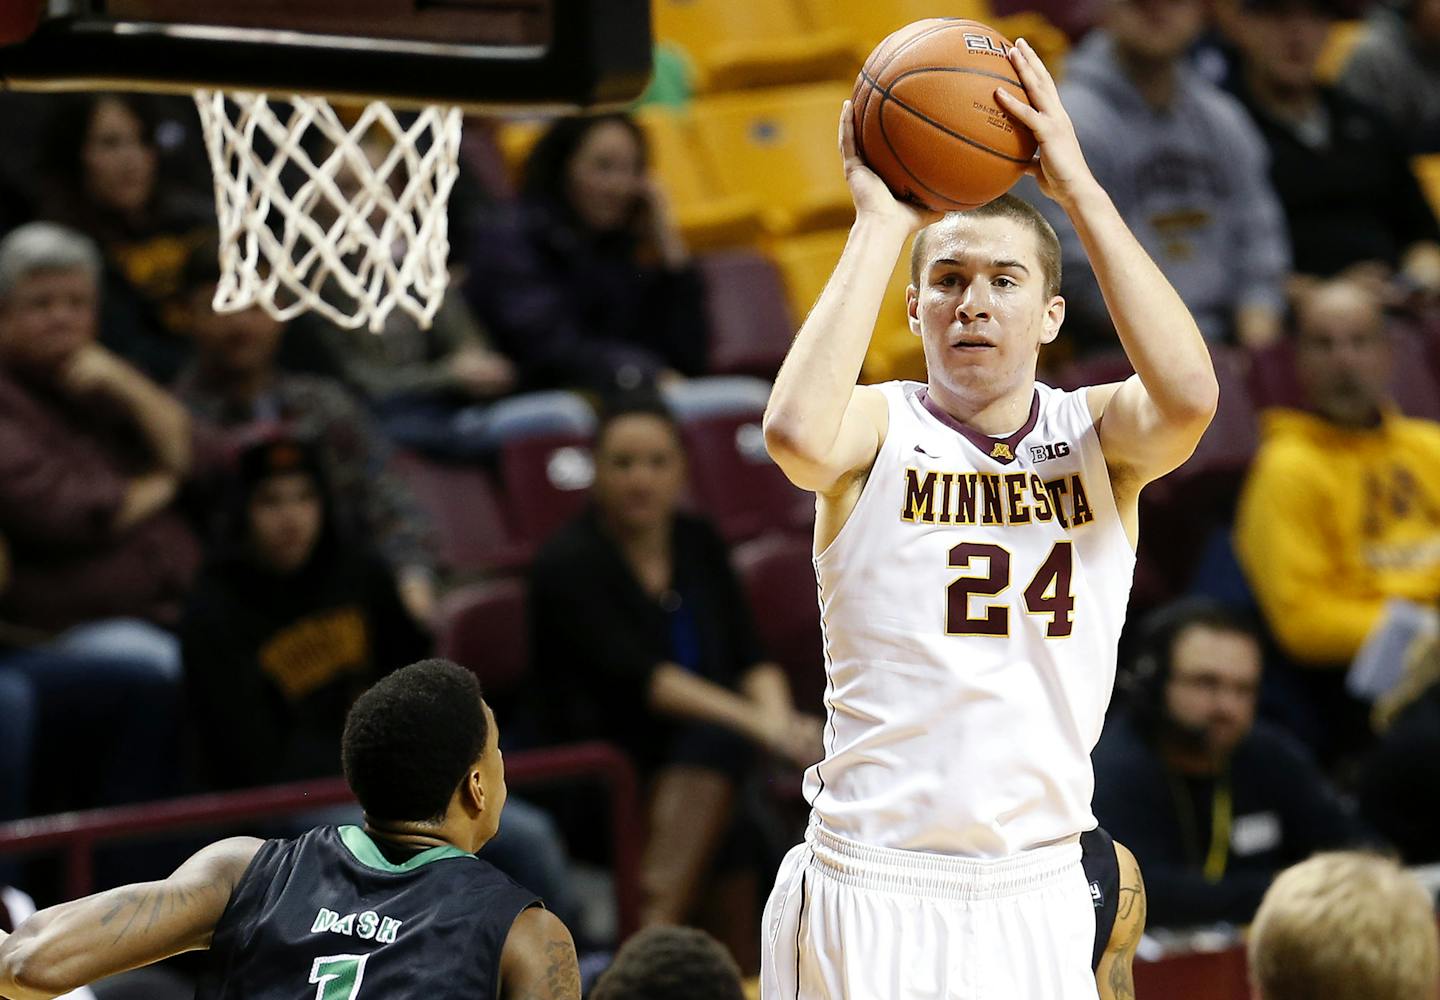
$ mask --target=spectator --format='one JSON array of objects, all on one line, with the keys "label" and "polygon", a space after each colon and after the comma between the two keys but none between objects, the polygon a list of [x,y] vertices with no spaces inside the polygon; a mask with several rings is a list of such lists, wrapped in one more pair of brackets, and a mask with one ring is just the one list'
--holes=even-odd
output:
[{"label": "spectator", "polygon": [[[356,539],[342,537],[331,513],[334,504],[318,449],[312,443],[273,435],[251,445],[240,457],[238,476],[229,499],[231,532],[197,586],[182,629],[192,728],[198,738],[210,781],[221,788],[246,787],[341,774],[340,747],[346,712],[361,692],[398,666],[428,654],[430,642],[400,602],[393,573],[382,560]],[[486,846],[484,857],[543,895],[555,911],[572,916],[575,906],[567,884],[565,851],[551,820],[537,808],[516,798],[507,811],[505,830]],[[304,825],[337,817],[307,816]]]},{"label": "spectator", "polygon": [[643,133],[628,115],[614,113],[557,120],[539,141],[527,162],[520,202],[478,232],[470,258],[467,295],[501,349],[518,363],[523,381],[530,386],[586,387],[604,392],[635,387],[649,381],[704,373],[706,345],[702,284],[672,218],[664,194],[649,174]]},{"label": "spectator", "polygon": [[1375,299],[1355,284],[1337,280],[1320,286],[1298,305],[1295,342],[1297,374],[1310,410],[1275,409],[1262,415],[1262,442],[1239,500],[1235,529],[1236,553],[1266,621],[1285,656],[1301,668],[1289,675],[1321,735],[1323,756],[1355,749],[1365,741],[1364,712],[1343,692],[1344,671],[1393,597],[1428,604],[1440,600],[1440,424],[1398,415],[1386,401],[1392,359],[1382,313]]},{"label": "spectator", "polygon": [[395,667],[429,654],[429,641],[402,606],[390,568],[357,539],[343,539],[330,513],[333,499],[325,483],[318,450],[308,442],[277,436],[258,441],[240,456],[238,477],[228,498],[230,532],[196,586],[181,629],[193,729],[200,738],[211,781],[223,788],[243,787],[340,774],[339,746],[346,713],[358,693]]},{"label": "spectator", "polygon": [[38,222],[17,229],[0,244],[0,531],[13,545],[12,584],[0,599],[0,617],[77,655],[93,651],[144,658],[157,676],[179,680],[178,644],[165,628],[176,623],[199,559],[199,547],[186,522],[174,511],[173,500],[192,470],[195,441],[189,417],[176,400],[95,341],[100,256],[89,240],[63,227]]},{"label": "spectator", "polygon": [[1285,209],[1296,273],[1291,289],[1313,287],[1314,281],[1344,273],[1371,284],[1379,297],[1393,298],[1390,281],[1399,276],[1405,286],[1433,294],[1440,288],[1440,228],[1410,168],[1407,136],[1375,106],[1319,83],[1316,70],[1337,12],[1334,0],[1243,0],[1230,30],[1242,54],[1242,73],[1237,90],[1269,147],[1271,179]]},{"label": "spectator", "polygon": [[375,411],[387,436],[398,444],[444,457],[475,458],[487,454],[496,443],[487,432],[496,402],[516,387],[516,374],[511,361],[489,347],[466,302],[456,293],[447,296],[427,330],[401,309],[392,311],[378,335],[367,330],[346,330],[313,313],[296,322],[296,333],[319,342],[347,386],[364,398]]},{"label": "spectator", "polygon": [[1440,0],[1400,0],[1390,3],[1372,3],[1363,32],[1354,46],[1338,84],[1350,95],[1382,108],[1395,127],[1401,129],[1408,140],[1411,153],[1440,153]]},{"label": "spectator", "polygon": [[434,549],[430,527],[403,483],[387,470],[390,449],[365,412],[338,382],[315,376],[290,374],[277,369],[275,359],[285,327],[258,307],[222,315],[210,307],[220,268],[212,247],[197,250],[187,262],[185,284],[196,356],[177,384],[176,392],[197,416],[243,436],[266,426],[283,425],[296,435],[318,443],[337,502],[336,517],[340,530],[370,539],[396,574],[405,606],[423,624],[432,619],[435,598]]},{"label": "spectator", "polygon": [[620,950],[613,963],[595,985],[591,1000],[745,1000],[739,969],[734,960],[721,944],[705,932],[690,928],[659,926],[645,929],[629,939]]},{"label": "spectator", "polygon": [[[544,545],[532,568],[533,641],[538,672],[547,690],[564,693],[556,709],[566,737],[612,739],[631,754],[649,785],[650,836],[643,857],[644,923],[686,922],[715,863],[718,849],[736,823],[736,790],[756,764],[756,747],[801,765],[813,764],[820,751],[820,722],[795,712],[783,671],[762,658],[743,593],[731,569],[725,546],[709,523],[677,511],[685,479],[683,450],[674,420],[656,401],[632,400],[618,404],[602,421],[595,444],[596,467],[592,507]],[[729,917],[723,936],[738,956],[754,954],[753,895]]]},{"label": "spectator", "polygon": [[1415,878],[1384,857],[1355,852],[1332,852],[1310,858],[1281,873],[1263,899],[1248,938],[1250,980],[1256,1000],[1433,1000],[1440,980],[1440,955],[1433,902]]},{"label": "spectator", "polygon": [[42,161],[41,216],[72,226],[99,242],[105,257],[102,341],[161,384],[173,382],[188,355],[179,277],[187,254],[214,226],[214,210],[209,191],[160,183],[160,156],[157,144],[158,119],[155,106],[146,96],[110,93],[69,96],[60,100],[49,124]]},{"label": "spectator", "polygon": [[1100,824],[1132,850],[1144,875],[1151,924],[1170,928],[1222,922],[1248,922],[1276,871],[1318,849],[1352,844],[1362,832],[1312,762],[1292,740],[1254,718],[1263,662],[1258,638],[1249,628],[1218,605],[1197,601],[1168,606],[1146,622],[1131,703],[1113,713],[1093,754],[1096,777],[1094,808]]},{"label": "spectator", "polygon": [[[1131,228],[1182,297],[1208,340],[1260,346],[1278,338],[1290,263],[1282,212],[1266,174],[1264,142],[1239,104],[1189,67],[1183,57],[1204,26],[1206,0],[1108,0],[1102,28],[1095,30],[1068,56],[1062,94],[1090,167]],[[1068,331],[1072,330],[1081,350],[1114,343],[1108,315],[1077,234],[1059,207],[1041,197],[1029,178],[1018,191],[1043,211],[1062,241]]]},{"label": "spectator", "polygon": [[469,461],[488,459],[508,436],[521,428],[533,432],[594,427],[593,407],[576,393],[556,390],[509,395],[518,378],[511,360],[491,348],[466,301],[457,293],[446,296],[429,329],[424,329],[404,310],[391,311],[378,335],[365,330],[345,330],[313,312],[297,318],[277,357],[281,368],[318,374],[332,373],[368,403],[388,439],[405,448],[445,459]]}]

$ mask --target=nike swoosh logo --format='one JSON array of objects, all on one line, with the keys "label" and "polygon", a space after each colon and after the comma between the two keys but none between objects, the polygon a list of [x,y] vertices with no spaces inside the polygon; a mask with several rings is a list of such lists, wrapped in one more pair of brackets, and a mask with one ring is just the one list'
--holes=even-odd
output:
[{"label": "nike swoosh logo", "polygon": [[940,456],[932,454],[919,446],[920,445],[914,445],[914,451],[933,459],[938,459]]}]

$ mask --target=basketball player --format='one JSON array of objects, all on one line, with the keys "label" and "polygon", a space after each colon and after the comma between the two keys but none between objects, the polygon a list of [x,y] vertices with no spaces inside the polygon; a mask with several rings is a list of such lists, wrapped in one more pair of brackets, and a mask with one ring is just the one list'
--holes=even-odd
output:
[{"label": "basketball player", "polygon": [[[938,217],[897,201],[856,155],[849,103],[841,114],[841,152],[857,215],[846,248],[777,378],[764,422],[768,449],[792,481],[817,493],[815,554],[827,655],[825,757],[805,775],[812,819],[805,842],[787,855],[766,911],[762,987],[766,1000],[841,998],[1096,998],[1091,962],[1096,920],[1081,861],[1080,834],[1092,828],[1090,751],[1101,731],[1133,569],[1139,491],[1189,457],[1214,412],[1218,390],[1208,351],[1192,318],[1088,170],[1055,83],[1023,40],[1009,54],[1033,107],[997,92],[1003,108],[1034,131],[1040,148],[1032,170],[1045,194],[1065,208],[1083,240],[1136,377],[1068,393],[1035,383],[1038,348],[1055,339],[1064,317],[1055,234],[1031,206],[1009,196],[971,212]],[[917,230],[907,308],[927,359],[928,383],[855,384],[889,275],[908,235]]]},{"label": "basketball player", "polygon": [[46,1000],[108,975],[195,949],[210,949],[196,1000],[284,1000],[313,995],[319,1000],[364,1000],[368,997],[499,998],[506,1000],[580,1000],[579,976],[574,947],[566,927],[528,892],[473,854],[496,833],[507,793],[496,724],[472,674],[446,660],[425,660],[390,674],[357,700],[346,722],[342,752],[346,778],[365,811],[366,826],[319,827],[294,840],[225,839],[199,851],[165,881],[122,887],[42,911],[0,939],[0,998]]}]

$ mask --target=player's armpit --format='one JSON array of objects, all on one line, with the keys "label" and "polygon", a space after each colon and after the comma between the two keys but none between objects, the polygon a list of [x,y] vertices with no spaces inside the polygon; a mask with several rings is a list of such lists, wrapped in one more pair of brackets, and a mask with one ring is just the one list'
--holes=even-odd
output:
[{"label": "player's armpit", "polygon": [[501,1000],[580,1000],[581,990],[577,956],[570,932],[554,914],[537,906],[523,911],[513,923],[501,955]]},{"label": "player's armpit", "polygon": [[1088,389],[1090,408],[1097,425],[1103,452],[1113,475],[1119,473],[1133,480],[1138,488],[1176,469],[1191,456],[1214,415],[1214,401],[1182,412],[1163,413],[1156,405],[1138,375],[1133,375],[1123,383],[1093,386]]},{"label": "player's armpit", "polygon": [[806,427],[772,408],[767,410],[764,423],[765,441],[769,453],[793,484],[801,488],[822,494],[832,493],[857,475],[863,475],[873,465],[888,428],[888,409],[884,396],[879,390],[869,386],[855,386],[833,441],[817,441],[811,438]]},{"label": "player's armpit", "polygon": [[1133,963],[1145,926],[1147,910],[1145,891],[1138,863],[1131,852],[1117,841],[1115,847],[1120,874],[1116,918],[1109,941],[1096,973],[1097,983],[1102,1000],[1135,1000]]},{"label": "player's armpit", "polygon": [[207,947],[234,889],[262,842],[253,838],[233,838],[210,845],[191,857],[164,881],[125,886],[45,909],[31,917],[0,943],[0,996],[13,1000],[49,1000],[109,975],[146,965],[183,952]]}]

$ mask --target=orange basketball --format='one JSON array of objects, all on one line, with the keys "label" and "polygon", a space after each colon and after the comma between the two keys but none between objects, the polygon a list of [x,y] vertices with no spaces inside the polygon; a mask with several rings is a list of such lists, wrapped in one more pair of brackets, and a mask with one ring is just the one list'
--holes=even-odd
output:
[{"label": "orange basketball", "polygon": [[962,210],[985,204],[1007,191],[1021,175],[1037,150],[1033,132],[999,108],[993,92],[1001,86],[1026,101],[1025,91],[1006,54],[1011,42],[992,28],[970,19],[932,17],[909,24],[884,39],[867,59],[855,84],[853,110],[858,153],[899,198],[939,210]]}]

